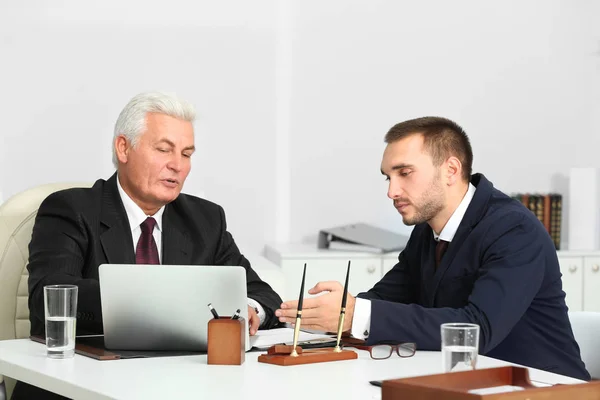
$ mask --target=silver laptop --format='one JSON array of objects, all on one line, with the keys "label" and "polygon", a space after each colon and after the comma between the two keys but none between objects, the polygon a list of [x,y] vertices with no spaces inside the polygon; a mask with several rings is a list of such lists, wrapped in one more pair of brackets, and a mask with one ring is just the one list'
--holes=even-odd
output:
[{"label": "silver laptop", "polygon": [[237,309],[241,310],[240,316],[246,320],[246,349],[249,350],[249,343],[247,319],[247,294],[245,269],[240,266],[199,266],[103,264],[99,266],[99,276],[105,348],[117,350],[172,350],[207,351],[207,324],[213,316],[207,306],[210,302],[220,316],[232,316]]}]

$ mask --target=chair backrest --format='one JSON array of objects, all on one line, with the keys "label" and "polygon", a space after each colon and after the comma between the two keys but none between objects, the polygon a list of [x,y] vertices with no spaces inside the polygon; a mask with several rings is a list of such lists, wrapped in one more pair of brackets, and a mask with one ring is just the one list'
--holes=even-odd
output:
[{"label": "chair backrest", "polygon": [[[23,338],[28,337],[30,332],[28,301],[28,273],[26,268],[29,254],[28,248],[37,211],[42,201],[53,192],[74,187],[91,187],[90,183],[57,183],[38,186],[19,193],[8,199],[0,205],[0,340]],[[12,388],[12,382],[8,382],[8,399]],[[3,377],[0,374],[0,384]],[[0,394],[2,390],[2,385],[0,385]]]},{"label": "chair backrest", "polygon": [[569,317],[572,327],[575,339],[579,345],[582,359],[584,362],[588,371],[593,379],[600,379],[600,312],[580,311],[582,312],[569,312]]},{"label": "chair backrest", "polygon": [[86,183],[58,183],[38,186],[24,191],[13,196],[0,206],[0,340],[28,337],[30,329],[28,303],[28,294],[27,283],[28,275],[26,267],[28,259],[28,248],[37,211],[42,201],[50,194],[57,191],[73,187],[91,187]]}]

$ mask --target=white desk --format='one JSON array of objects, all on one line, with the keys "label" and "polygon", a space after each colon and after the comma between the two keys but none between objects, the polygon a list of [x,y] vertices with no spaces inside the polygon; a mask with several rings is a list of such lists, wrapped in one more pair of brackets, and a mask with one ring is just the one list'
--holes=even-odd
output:
[{"label": "white desk", "polygon": [[[108,361],[98,361],[78,355],[69,360],[55,360],[46,358],[44,345],[26,339],[18,340],[0,341],[0,374],[30,383],[72,398],[81,399],[232,399],[236,398],[246,400],[272,398],[299,399],[316,398],[381,399],[380,389],[369,384],[369,380],[387,379],[441,373],[441,352],[418,352],[414,357],[403,359],[395,355],[387,360],[371,360],[368,352],[357,350],[359,358],[355,360],[342,361],[285,367],[257,363],[258,352],[247,353],[245,363],[241,366],[207,366],[206,356],[194,356]],[[539,382],[550,383],[580,383],[578,380],[530,368],[531,379]],[[478,367],[485,368],[509,365],[505,362],[480,356],[478,360]]]}]

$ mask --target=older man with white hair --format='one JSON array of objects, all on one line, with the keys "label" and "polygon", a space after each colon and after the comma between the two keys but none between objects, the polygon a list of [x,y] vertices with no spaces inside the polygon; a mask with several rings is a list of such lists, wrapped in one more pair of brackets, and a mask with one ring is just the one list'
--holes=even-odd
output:
[{"label": "older man with white hair", "polygon": [[[32,335],[44,334],[44,311],[43,286],[54,284],[76,284],[79,289],[77,331],[81,333],[99,333],[103,332],[98,274],[98,266],[104,263],[142,264],[229,265],[243,266],[246,270],[250,335],[255,334],[259,327],[270,328],[278,324],[273,311],[279,307],[281,299],[268,284],[262,281],[239,250],[226,227],[225,214],[220,206],[204,199],[180,193],[191,168],[191,157],[195,150],[193,122],[196,113],[190,104],[174,96],[155,92],[140,94],[131,99],[119,116],[115,126],[113,142],[113,162],[117,170],[108,180],[99,179],[91,188],[69,189],[52,194],[40,205],[29,248],[29,304]],[[55,398],[53,394],[19,382],[12,398]]]}]

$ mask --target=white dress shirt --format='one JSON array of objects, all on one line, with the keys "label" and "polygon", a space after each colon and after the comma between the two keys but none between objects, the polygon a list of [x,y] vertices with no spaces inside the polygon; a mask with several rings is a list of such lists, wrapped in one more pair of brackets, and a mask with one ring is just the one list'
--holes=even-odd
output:
[{"label": "white dress shirt", "polygon": [[165,206],[161,207],[154,215],[150,216],[145,213],[129,196],[123,189],[120,183],[119,179],[117,179],[117,185],[119,194],[125,209],[130,226],[134,249],[133,247],[134,255],[141,233],[141,229],[140,224],[144,222],[149,217],[153,217],[156,221],[155,229],[151,232],[156,243],[160,262],[162,263],[162,217],[164,212]]},{"label": "white dress shirt", "polygon": [[[140,224],[144,222],[148,217],[152,217],[156,220],[156,224],[152,234],[156,243],[160,262],[162,263],[162,217],[164,212],[165,206],[161,207],[153,216],[146,215],[144,211],[135,203],[123,189],[117,175],[117,186],[119,194],[124,206],[130,226],[134,248],[134,255],[141,233],[141,229]],[[248,297],[248,305],[258,310],[258,315],[260,320],[260,324],[262,325],[266,317],[264,309],[258,302]]]},{"label": "white dress shirt", "polygon": [[[442,230],[440,234],[433,232],[434,239],[437,241],[442,240],[451,242],[454,237],[472,199],[476,190],[475,186],[470,183],[468,189],[461,202],[452,215]],[[355,307],[351,331],[351,335],[356,338],[362,339],[366,339],[369,335],[371,315],[371,304],[369,299],[356,298]]]}]

